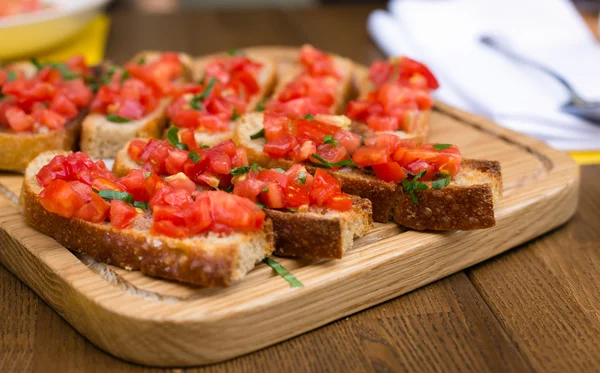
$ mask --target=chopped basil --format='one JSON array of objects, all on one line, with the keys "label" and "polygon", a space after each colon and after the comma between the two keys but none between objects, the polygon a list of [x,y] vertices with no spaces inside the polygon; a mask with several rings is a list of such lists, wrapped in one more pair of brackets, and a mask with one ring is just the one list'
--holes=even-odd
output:
[{"label": "chopped basil", "polygon": [[259,208],[263,209],[266,207],[264,205],[260,203],[256,203],[256,204]]},{"label": "chopped basil", "polygon": [[424,183],[417,180],[422,177],[426,174],[426,170],[424,170],[415,175],[412,181],[404,180],[402,181],[402,185],[404,192],[408,192],[410,197],[413,204],[418,204],[419,202],[413,191],[419,191],[427,190],[428,186]]},{"label": "chopped basil", "polygon": [[120,116],[114,114],[110,114],[108,115],[107,116],[107,120],[111,121],[109,122],[122,123],[126,123],[131,121],[131,119]]},{"label": "chopped basil", "polygon": [[238,167],[231,169],[230,174],[234,176],[242,175],[245,174],[250,171],[251,167],[249,166],[240,166],[242,167]]},{"label": "chopped basil", "polygon": [[148,202],[144,202],[134,201],[133,204],[134,207],[139,208],[145,210],[147,210],[149,208],[149,204]]},{"label": "chopped basil", "polygon": [[287,210],[292,213],[294,213],[298,212],[298,210],[293,208],[288,208]]},{"label": "chopped basil", "polygon": [[441,178],[432,182],[432,188],[435,189],[440,189],[445,187],[449,185],[451,180],[451,178],[450,174],[437,174],[436,176]]},{"label": "chopped basil", "polygon": [[149,178],[151,176],[152,172],[148,171],[147,173],[146,171],[145,178]]},{"label": "chopped basil", "polygon": [[214,86],[214,85],[217,81],[215,77],[211,78],[208,84],[202,92],[193,96],[190,102],[190,105],[193,109],[198,110],[202,110],[202,107],[201,102],[207,98],[210,94]]},{"label": "chopped basil", "polygon": [[452,144],[435,144],[433,146],[435,150],[440,151],[450,147],[454,145]]},{"label": "chopped basil", "polygon": [[40,70],[44,67],[43,66],[39,61],[37,58],[31,58],[30,60],[33,65],[39,70]]},{"label": "chopped basil", "polygon": [[17,79],[17,73],[13,71],[9,71],[8,74],[7,78],[9,82],[11,82]]},{"label": "chopped basil", "polygon": [[264,128],[262,129],[256,133],[250,136],[250,139],[255,140],[253,139],[264,138],[265,136],[265,130]]},{"label": "chopped basil", "polygon": [[114,200],[120,200],[127,203],[131,204],[135,203],[133,197],[130,193],[118,191],[102,189],[98,193],[100,197],[107,199]]},{"label": "chopped basil", "polygon": [[286,171],[281,168],[273,168],[272,170],[277,171],[275,172],[283,173],[281,174],[286,173],[284,172]]},{"label": "chopped basil", "polygon": [[269,189],[265,187],[265,188],[262,189],[263,194],[264,193],[268,193],[269,191]]},{"label": "chopped basil", "polygon": [[227,54],[230,56],[243,55],[245,54],[244,51],[236,49],[231,49],[227,51]]},{"label": "chopped basil", "polygon": [[267,99],[266,97],[259,102],[255,108],[255,111],[258,112],[263,112],[265,110],[265,106]]},{"label": "chopped basil", "polygon": [[191,150],[188,156],[188,158],[192,160],[194,163],[194,164],[198,163],[201,159],[201,157],[198,153],[193,150]]},{"label": "chopped basil", "polygon": [[311,120],[315,120],[315,117],[311,114],[310,113],[308,114],[304,117],[304,119]]},{"label": "chopped basil", "polygon": [[120,82],[121,86],[123,83],[123,82],[131,77],[130,73],[128,71],[124,70],[121,75]]},{"label": "chopped basil", "polygon": [[305,286],[293,275],[280,264],[276,261],[270,258],[263,258],[263,262],[272,268],[276,273],[282,277],[289,283],[292,288],[301,287]]},{"label": "chopped basil", "polygon": [[59,63],[48,63],[50,64],[45,64],[52,68],[57,70],[61,73],[62,77],[66,80],[70,80],[75,79],[80,77],[80,75],[75,73],[71,72],[65,64]]},{"label": "chopped basil", "polygon": [[179,128],[175,126],[173,126],[168,130],[167,135],[167,139],[170,144],[177,148],[184,150],[188,150],[188,146],[185,144],[180,142],[179,139],[178,134]]},{"label": "chopped basil", "polygon": [[299,174],[298,179],[298,183],[302,185],[304,185],[305,184],[307,175],[306,174],[304,171],[301,171]]},{"label": "chopped basil", "polygon": [[146,58],[147,57],[143,56],[138,60],[138,64],[140,65],[144,65],[146,62]]},{"label": "chopped basil", "polygon": [[328,135],[324,137],[324,143],[327,144],[335,146],[338,146],[339,144],[339,142],[335,140],[334,140],[332,135]]},{"label": "chopped basil", "polygon": [[235,109],[234,107],[231,119],[233,121],[237,120],[240,116],[239,112],[238,114],[236,107]]},{"label": "chopped basil", "polygon": [[235,186],[231,185],[225,189],[222,190],[226,192],[228,193],[232,193],[234,189],[234,187]]},{"label": "chopped basil", "polygon": [[251,167],[252,171],[261,171],[264,169],[257,164],[258,163],[253,163]]},{"label": "chopped basil", "polygon": [[324,159],[320,156],[317,154],[313,153],[312,156],[314,158],[321,162],[322,163],[317,163],[313,162],[316,166],[326,168],[331,168],[344,166],[355,167],[359,167],[351,160],[343,160],[333,163],[330,162]]}]

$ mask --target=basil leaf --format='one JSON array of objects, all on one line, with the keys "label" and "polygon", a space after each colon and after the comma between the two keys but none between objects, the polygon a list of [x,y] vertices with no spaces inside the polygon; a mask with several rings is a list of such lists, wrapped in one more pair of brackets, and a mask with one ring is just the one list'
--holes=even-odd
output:
[{"label": "basil leaf", "polygon": [[261,171],[264,169],[257,164],[258,163],[253,163],[251,167],[252,170],[255,171]]},{"label": "basil leaf", "polygon": [[250,136],[250,139],[255,140],[253,139],[264,138],[265,136],[265,132],[264,128],[262,129],[256,133]]},{"label": "basil leaf", "polygon": [[167,135],[167,139],[170,144],[174,146],[179,143],[179,139],[178,134],[179,128],[175,126],[173,126],[168,130]]},{"label": "basil leaf", "polygon": [[265,188],[262,189],[262,192],[268,194],[269,193],[269,189],[265,187]]},{"label": "basil leaf", "polygon": [[244,51],[236,49],[231,49],[227,51],[227,53],[229,56],[244,55],[245,55]]},{"label": "basil leaf", "polygon": [[147,210],[149,207],[149,203],[147,202],[134,201],[133,204],[134,207],[139,208],[145,210]]},{"label": "basil leaf", "polygon": [[198,153],[193,150],[191,150],[188,156],[188,158],[192,160],[194,164],[198,163],[201,159],[201,157]]},{"label": "basil leaf", "polygon": [[332,135],[328,135],[324,137],[324,143],[327,144],[337,146],[339,145],[339,142],[335,140],[334,140]]},{"label": "basil leaf", "polygon": [[306,181],[307,176],[305,172],[303,171],[302,170],[299,174],[298,179],[298,183],[302,185],[304,185]]},{"label": "basil leaf", "polygon": [[289,283],[292,288],[301,287],[305,286],[294,276],[279,263],[271,258],[263,258],[263,262],[272,268],[276,273],[282,277]]},{"label": "basil leaf", "polygon": [[204,90],[199,94],[194,95],[191,100],[190,102],[190,106],[195,110],[202,110],[202,107],[201,102],[209,96],[217,80],[216,78],[211,78],[208,84]]},{"label": "basil leaf", "polygon": [[422,177],[426,174],[426,170],[423,170],[416,175],[414,175],[413,181],[403,180],[402,183],[403,191],[408,193],[414,205],[419,203],[418,199],[414,193],[415,190],[422,191],[428,189],[428,185],[424,183],[417,180]]},{"label": "basil leaf", "polygon": [[286,171],[281,168],[273,168],[272,170],[276,171],[283,174],[284,173],[286,173],[284,172]]},{"label": "basil leaf", "polygon": [[43,66],[39,61],[37,58],[31,58],[30,60],[33,65],[38,69],[36,70],[40,70],[44,67]]},{"label": "basil leaf", "polygon": [[131,121],[131,119],[120,116],[114,114],[110,114],[106,117],[110,122],[121,123],[126,123]]},{"label": "basil leaf", "polygon": [[440,151],[450,147],[454,145],[452,144],[435,144],[433,146],[435,150]]},{"label": "basil leaf", "polygon": [[114,200],[120,200],[127,203],[132,204],[133,204],[134,200],[133,197],[130,193],[118,191],[102,189],[98,193],[100,197],[107,199]]},{"label": "basil leaf", "polygon": [[124,70],[121,75],[120,82],[121,86],[123,83],[123,82],[131,77],[130,73],[128,71]]},{"label": "basil leaf", "polygon": [[315,120],[315,117],[311,114],[310,113],[308,114],[304,117],[304,119],[311,120]]},{"label": "basil leaf", "polygon": [[233,111],[231,119],[233,121],[238,120],[236,119],[240,118],[240,114],[238,113],[236,108],[234,108]]},{"label": "basil leaf", "polygon": [[208,145],[203,145],[199,148],[202,149],[207,149],[211,147]]},{"label": "basil leaf", "polygon": [[265,105],[267,101],[267,98],[265,97],[259,102],[255,108],[255,111],[258,112],[263,112],[265,109]]},{"label": "basil leaf", "polygon": [[231,169],[230,174],[234,176],[241,175],[245,174],[250,171],[251,167],[249,166],[240,166],[242,167],[238,167]]},{"label": "basil leaf", "polygon": [[140,57],[140,58],[137,63],[140,65],[144,65],[146,62],[146,58],[147,57],[144,56]]},{"label": "basil leaf", "polygon": [[8,74],[7,78],[9,82],[11,82],[17,79],[17,73],[14,71],[9,71]]},{"label": "basil leaf", "polygon": [[448,173],[447,175],[443,175],[442,174],[443,178],[436,180],[432,182],[432,188],[435,189],[440,189],[445,187],[449,185],[451,180],[451,177]]},{"label": "basil leaf", "polygon": [[147,173],[146,171],[145,178],[149,178],[151,176],[152,172],[148,171]]},{"label": "basil leaf", "polygon": [[322,163],[318,163],[314,162],[312,163],[318,167],[328,168],[332,168],[344,166],[353,167],[359,167],[351,160],[343,160],[333,163],[330,162],[322,158],[322,157],[315,153],[313,153],[312,156],[314,158],[321,162]]},{"label": "basil leaf", "polygon": [[298,212],[298,210],[293,208],[287,208],[288,211],[292,213],[294,213]]},{"label": "basil leaf", "polygon": [[256,203],[256,204],[260,209],[264,209],[266,207],[264,205],[260,203]]}]

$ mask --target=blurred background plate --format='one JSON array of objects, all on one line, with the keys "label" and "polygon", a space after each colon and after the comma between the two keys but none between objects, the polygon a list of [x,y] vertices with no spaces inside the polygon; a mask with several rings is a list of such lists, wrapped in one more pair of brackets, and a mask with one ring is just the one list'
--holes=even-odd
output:
[{"label": "blurred background plate", "polygon": [[0,17],[0,60],[4,60],[35,55],[68,40],[79,32],[93,19],[110,0],[41,0],[46,8],[29,13]]}]

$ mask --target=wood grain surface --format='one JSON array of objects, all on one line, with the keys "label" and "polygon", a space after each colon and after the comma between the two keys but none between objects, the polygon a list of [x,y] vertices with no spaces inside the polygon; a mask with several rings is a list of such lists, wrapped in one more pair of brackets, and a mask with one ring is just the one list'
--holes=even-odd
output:
[{"label": "wood grain surface", "polygon": [[[277,345],[224,363],[189,371],[473,371],[564,371],[599,370],[597,335],[599,326],[598,263],[600,213],[598,205],[600,166],[587,166],[582,169],[581,203],[575,219],[548,235],[467,271],[459,273],[409,294]],[[110,57],[122,61],[136,50],[146,48],[177,48],[200,54],[224,48],[245,46],[257,43],[298,44],[306,41],[364,62],[379,56],[364,32],[364,21],[371,7],[356,6],[292,12],[269,11],[192,13],[161,17],[122,13],[115,13],[108,52]],[[124,363],[97,349],[71,328],[63,319],[11,274],[0,267],[0,370],[8,372],[45,371],[84,372],[125,371],[164,371]],[[197,38],[208,30],[210,38]],[[158,21],[171,27],[155,27]],[[248,18],[256,21],[248,28]]]}]

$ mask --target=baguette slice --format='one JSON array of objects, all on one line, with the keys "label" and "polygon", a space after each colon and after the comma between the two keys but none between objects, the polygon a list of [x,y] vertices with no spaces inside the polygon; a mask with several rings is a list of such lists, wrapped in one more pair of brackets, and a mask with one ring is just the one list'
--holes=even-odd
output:
[{"label": "baguette slice", "polygon": [[[368,199],[355,197],[352,210],[342,212],[313,206],[308,211],[290,212],[265,208],[267,215],[272,221],[275,234],[276,255],[283,256],[306,258],[333,258],[340,259],[345,251],[352,247],[354,238],[361,237],[373,228],[372,210],[371,203]],[[134,169],[142,168],[130,158],[127,152],[128,143],[117,155],[113,167],[113,172],[118,176],[124,176]]]},{"label": "baguette slice", "polygon": [[[132,121],[125,123],[118,123],[110,122],[104,114],[93,113],[87,116],[84,120],[82,125],[81,140],[80,146],[81,150],[93,158],[114,158],[116,154],[124,145],[128,141],[137,137],[151,137],[160,138],[163,134],[167,123],[166,110],[172,98],[166,97],[161,99],[156,109],[139,120]],[[192,59],[187,55],[180,52],[179,57],[184,67],[184,72],[182,77],[177,80],[182,83],[190,80],[192,76]],[[141,59],[145,59],[147,63],[156,60],[161,56],[162,52],[154,51],[143,51],[134,56],[130,61],[138,61]]]},{"label": "baguette slice", "polygon": [[[352,93],[352,87],[354,72],[355,71],[353,62],[346,58],[333,54],[329,54],[333,59],[335,66],[340,73],[341,77],[337,84],[337,91],[335,95],[335,101],[330,110],[330,114],[342,114],[348,99]],[[304,67],[298,62],[292,64],[285,60],[277,64],[277,84],[272,98],[276,99],[281,92],[285,89],[286,85],[294,80],[297,76],[303,72]]]},{"label": "baguette slice", "polygon": [[137,137],[146,138],[151,137],[160,138],[164,132],[166,121],[166,109],[172,99],[164,97],[159,103],[155,110],[139,120],[132,121],[125,123],[115,123],[108,120],[105,115],[97,113],[91,113],[83,120],[80,146],[82,151],[93,158],[114,158],[117,152],[130,140]]},{"label": "baguette slice", "polygon": [[353,209],[342,212],[324,208],[310,207],[308,211],[294,213],[271,209],[265,209],[266,214],[273,222],[275,234],[276,248],[275,254],[281,256],[312,259],[325,258],[341,259],[344,253],[353,246],[354,239],[362,236],[373,228],[371,203],[368,199],[354,197]]},{"label": "baguette slice", "polygon": [[99,261],[119,266],[128,270],[139,270],[146,275],[174,280],[207,287],[226,286],[240,279],[260,261],[274,251],[274,239],[272,222],[267,218],[261,230],[246,234],[238,233],[222,236],[212,233],[181,239],[176,239],[160,235],[150,235],[148,230],[151,223],[151,212],[135,220],[134,227],[127,229],[117,229],[108,223],[93,223],[77,218],[65,218],[45,210],[40,201],[39,194],[42,189],[36,179],[37,172],[57,154],[68,154],[64,152],[45,152],[32,161],[27,168],[20,198],[23,209],[23,216],[28,223],[42,232],[52,237],[71,250],[83,253]]},{"label": "baguette slice", "polygon": [[63,129],[38,133],[17,133],[8,130],[0,129],[0,170],[13,171],[24,171],[30,161],[45,151],[56,150],[72,150],[78,141],[82,121],[87,113],[87,109],[81,110],[78,115],[67,123]]},{"label": "baguette slice", "polygon": [[[345,167],[329,172],[341,182],[343,192],[371,200],[373,217],[374,222],[388,222],[392,217],[399,224],[418,230],[430,229],[435,230],[469,230],[487,228],[495,225],[493,204],[501,198],[502,192],[501,168],[498,162],[481,160],[464,160],[460,171],[447,188],[414,192],[420,203],[414,205],[408,194],[403,192],[401,185],[383,181],[367,170]],[[287,169],[293,165],[292,161],[285,159],[273,159],[263,152],[264,138],[251,140],[249,136],[263,128],[263,113],[252,113],[243,116],[234,136],[234,143],[247,149],[249,163],[257,163],[262,167]],[[316,167],[307,161],[304,165],[309,173],[314,174]],[[330,116],[327,121],[334,123],[336,117]]]}]

